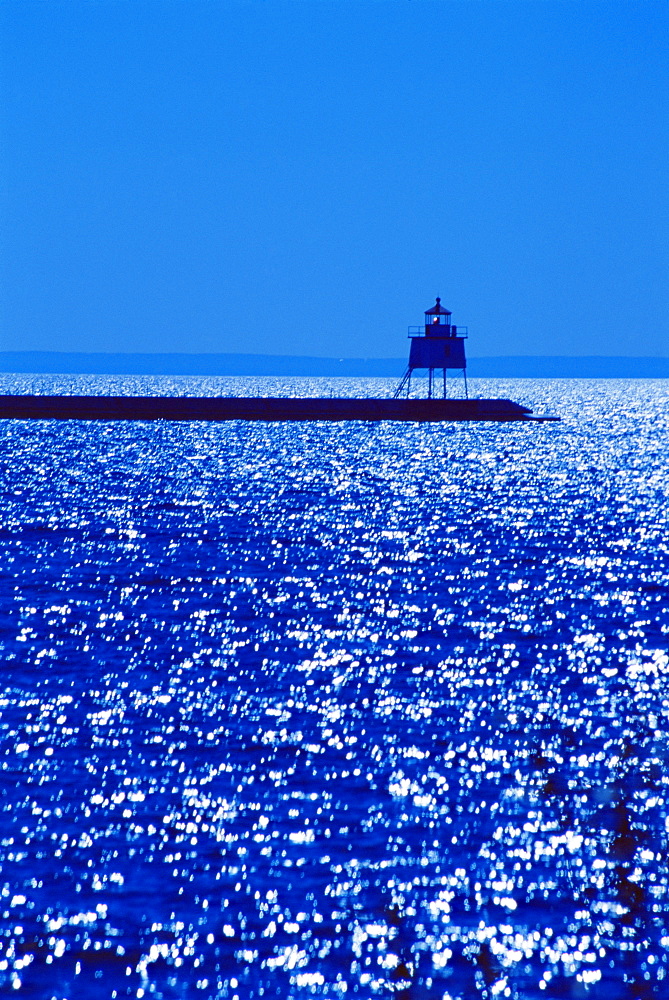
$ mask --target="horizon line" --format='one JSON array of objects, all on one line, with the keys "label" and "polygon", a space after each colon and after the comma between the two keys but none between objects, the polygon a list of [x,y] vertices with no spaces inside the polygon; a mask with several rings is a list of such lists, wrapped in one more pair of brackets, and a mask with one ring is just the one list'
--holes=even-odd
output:
[{"label": "horizon line", "polygon": [[[396,356],[350,356],[303,354],[279,354],[263,352],[196,351],[95,351],[73,350],[72,351],[29,349],[0,351],[0,358],[37,355],[57,356],[110,357],[142,357],[217,358],[267,358],[287,360],[300,359],[326,361],[365,361],[402,362],[407,359]],[[533,354],[468,354],[468,360],[505,359],[509,358],[540,359],[593,359],[638,360],[669,360],[669,352],[665,355],[637,354],[631,355],[619,354]]]},{"label": "horizon line", "polygon": [[[61,375],[266,377],[368,377],[401,378],[407,367],[407,358],[344,358],[297,355],[161,352],[114,352],[12,351],[0,353],[0,373],[20,375]],[[467,367],[468,377],[475,378],[669,378],[669,357],[607,355],[489,355],[469,357]]]}]

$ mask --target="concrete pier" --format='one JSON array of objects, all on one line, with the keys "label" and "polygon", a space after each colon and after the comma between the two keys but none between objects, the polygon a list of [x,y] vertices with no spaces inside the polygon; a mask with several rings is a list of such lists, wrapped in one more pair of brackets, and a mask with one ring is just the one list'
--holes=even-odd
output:
[{"label": "concrete pier", "polygon": [[52,419],[69,420],[142,421],[160,420],[183,421],[220,421],[235,420],[258,421],[403,421],[426,422],[457,421],[531,421],[557,418],[533,417],[530,409],[506,399],[323,398],[245,397],[166,397],[143,396],[0,395],[0,419],[41,420]]}]

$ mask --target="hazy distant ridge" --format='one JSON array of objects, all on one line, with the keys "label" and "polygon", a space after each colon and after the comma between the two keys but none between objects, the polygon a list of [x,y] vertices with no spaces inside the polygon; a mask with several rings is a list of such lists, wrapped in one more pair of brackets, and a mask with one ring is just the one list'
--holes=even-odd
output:
[{"label": "hazy distant ridge", "polygon": [[[241,354],[202,354],[168,353],[163,354],[31,352],[0,352],[0,372],[10,373],[61,374],[101,374],[272,376],[336,376],[401,377],[406,365],[406,359],[346,359],[311,357]],[[581,357],[504,356],[469,358],[469,377],[516,377],[669,378],[669,358],[635,357]]]}]

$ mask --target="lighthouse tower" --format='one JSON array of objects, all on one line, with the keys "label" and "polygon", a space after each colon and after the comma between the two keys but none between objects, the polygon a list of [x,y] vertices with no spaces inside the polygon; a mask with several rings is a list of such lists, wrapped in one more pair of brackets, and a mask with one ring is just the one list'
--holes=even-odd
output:
[{"label": "lighthouse tower", "polygon": [[408,335],[411,341],[408,367],[395,393],[395,399],[405,393],[408,399],[410,392],[412,375],[416,369],[428,369],[428,398],[439,397],[438,376],[440,371],[443,388],[443,398],[447,398],[447,373],[449,369],[462,372],[464,383],[464,396],[468,398],[464,341],[467,336],[467,328],[451,325],[451,312],[441,305],[441,299],[437,297],[435,306],[425,311],[425,324],[420,327],[409,327]]}]

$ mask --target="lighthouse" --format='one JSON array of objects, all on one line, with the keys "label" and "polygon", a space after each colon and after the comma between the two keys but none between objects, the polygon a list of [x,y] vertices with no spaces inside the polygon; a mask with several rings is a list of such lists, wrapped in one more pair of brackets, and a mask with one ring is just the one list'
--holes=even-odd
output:
[{"label": "lighthouse", "polygon": [[[426,311],[424,324],[419,327],[409,327],[410,349],[408,367],[395,393],[395,399],[406,393],[407,399],[410,394],[412,374],[418,369],[428,369],[428,398],[434,398],[443,394],[443,398],[447,398],[447,371],[450,369],[462,372],[464,384],[464,396],[468,399],[464,342],[467,337],[467,327],[457,327],[451,323],[452,313],[441,305],[441,299],[437,296],[435,305]],[[442,394],[438,389],[438,381],[442,381]]]}]

